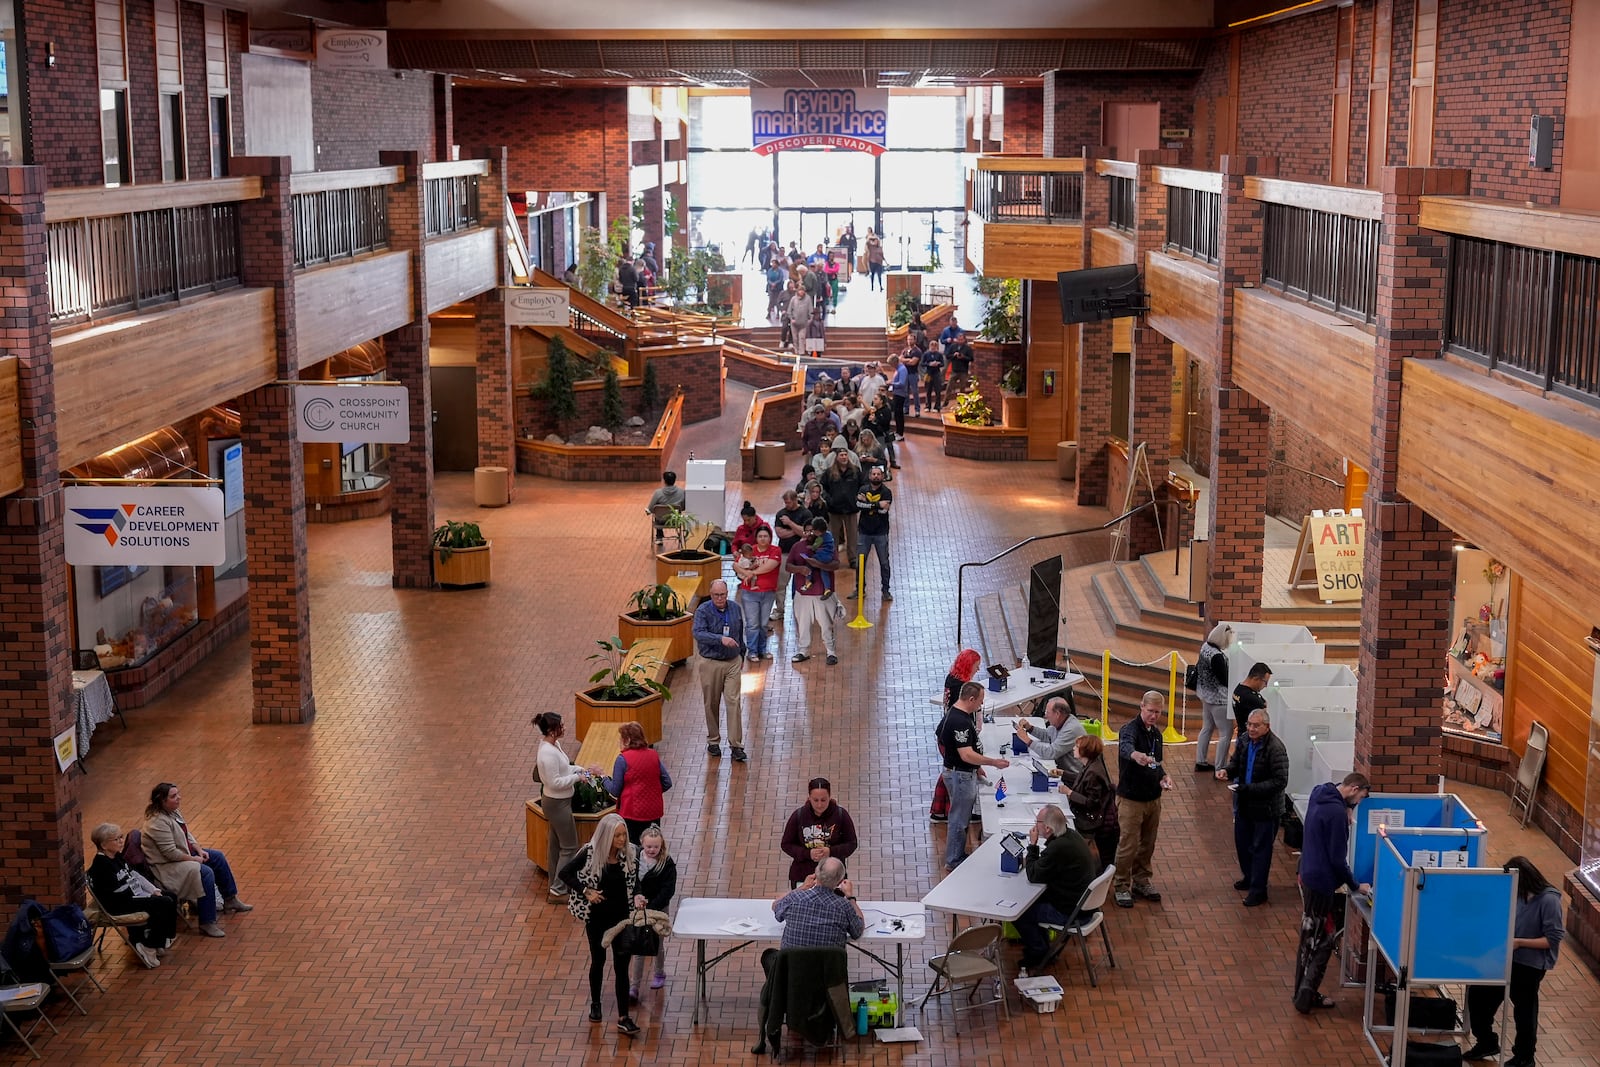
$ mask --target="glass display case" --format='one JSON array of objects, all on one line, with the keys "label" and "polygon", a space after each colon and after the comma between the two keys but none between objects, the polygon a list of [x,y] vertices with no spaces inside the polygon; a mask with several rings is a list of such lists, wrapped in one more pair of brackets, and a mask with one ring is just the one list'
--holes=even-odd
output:
[{"label": "glass display case", "polygon": [[1503,735],[1505,667],[1508,638],[1505,615],[1511,577],[1506,567],[1485,552],[1466,546],[1458,546],[1455,552],[1456,576],[1452,615],[1455,637],[1447,654],[1442,705],[1444,730],[1498,743]]},{"label": "glass display case", "polygon": [[102,669],[111,670],[140,665],[198,621],[196,567],[78,566],[73,568],[79,647],[97,651]]}]

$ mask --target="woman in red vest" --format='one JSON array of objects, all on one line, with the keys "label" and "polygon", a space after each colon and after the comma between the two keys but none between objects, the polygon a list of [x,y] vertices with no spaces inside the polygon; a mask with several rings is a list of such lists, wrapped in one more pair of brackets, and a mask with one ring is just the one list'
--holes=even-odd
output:
[{"label": "woman in red vest", "polygon": [[[621,747],[610,776],[604,777],[602,783],[607,792],[618,798],[618,812],[625,821],[631,842],[638,845],[641,832],[653,824],[659,824],[664,814],[663,793],[672,787],[672,781],[655,750],[647,743],[642,727],[638,722],[627,722],[618,727]],[[591,768],[596,775],[603,775],[602,769]]]}]

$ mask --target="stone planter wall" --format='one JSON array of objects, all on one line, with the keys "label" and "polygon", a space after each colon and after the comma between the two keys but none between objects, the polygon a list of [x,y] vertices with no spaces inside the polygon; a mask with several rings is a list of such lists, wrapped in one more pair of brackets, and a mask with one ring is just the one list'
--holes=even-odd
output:
[{"label": "stone planter wall", "polygon": [[1028,455],[1028,430],[996,426],[983,427],[967,426],[956,422],[952,414],[946,413],[944,417],[944,454],[949,457],[985,461],[1015,461],[1026,460]]},{"label": "stone planter wall", "polygon": [[675,397],[668,405],[650,446],[600,446],[555,444],[537,440],[519,439],[517,443],[517,468],[519,472],[573,481],[658,482],[677,443],[681,430],[681,398]]}]

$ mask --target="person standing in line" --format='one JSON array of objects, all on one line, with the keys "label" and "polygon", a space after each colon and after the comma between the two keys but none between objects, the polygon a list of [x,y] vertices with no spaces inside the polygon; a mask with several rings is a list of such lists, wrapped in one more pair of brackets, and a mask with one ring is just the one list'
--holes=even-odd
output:
[{"label": "person standing in line", "polygon": [[890,370],[889,388],[895,435],[903,439],[905,435],[905,422],[907,405],[914,386],[907,364],[902,356],[891,355],[889,358]]},{"label": "person standing in line", "polygon": [[1299,870],[1303,908],[1292,999],[1297,1012],[1308,1015],[1315,1007],[1332,1008],[1335,1002],[1318,989],[1339,937],[1345,910],[1336,893],[1342,887],[1363,894],[1370,891],[1370,885],[1357,883],[1347,861],[1351,812],[1370,792],[1370,783],[1363,774],[1351,772],[1339,784],[1325,783],[1316,786],[1308,797]]},{"label": "person standing in line", "polygon": [[1143,695],[1138,714],[1119,730],[1118,821],[1122,831],[1116,852],[1115,901],[1119,907],[1132,908],[1136,897],[1158,903],[1162,896],[1152,883],[1152,862],[1160,821],[1162,794],[1173,786],[1162,764],[1163,744],[1161,731],[1156,725],[1166,698],[1160,691],[1150,690]]},{"label": "person standing in line", "polygon": [[792,342],[796,352],[804,351],[804,343],[810,329],[812,319],[817,309],[812,295],[805,288],[798,288],[789,296],[787,304],[787,313],[791,328]]},{"label": "person standing in line", "polygon": [[739,578],[738,606],[744,618],[746,655],[749,661],[753,663],[772,657],[767,647],[769,637],[767,624],[774,611],[782,611],[775,607],[783,555],[773,543],[771,530],[764,525],[757,532],[749,556],[740,558],[733,566]]},{"label": "person standing in line", "polygon": [[846,262],[850,271],[854,272],[857,268],[857,258],[858,240],[852,223],[847,224],[840,239],[840,243],[846,253]]},{"label": "person standing in line", "polygon": [[1493,1024],[1509,989],[1515,1032],[1511,1058],[1505,1067],[1534,1067],[1538,1024],[1539,988],[1546,974],[1556,963],[1564,933],[1561,892],[1550,883],[1527,857],[1517,855],[1506,861],[1502,870],[1518,874],[1517,899],[1512,942],[1512,960],[1509,986],[1470,985],[1466,992],[1467,1015],[1475,1043],[1462,1057],[1467,1060],[1497,1059],[1501,1051]]},{"label": "person standing in line", "polygon": [[1072,810],[1076,827],[1081,833],[1094,836],[1098,861],[1096,877],[1110,865],[1117,853],[1120,835],[1116,794],[1104,758],[1104,747],[1101,738],[1087,734],[1078,738],[1075,744],[1078,761],[1082,768],[1072,783],[1063,782],[1059,790]]},{"label": "person standing in line", "polygon": [[823,516],[813,518],[809,536],[797,540],[786,558],[786,568],[792,575],[796,652],[791,658],[792,663],[802,663],[810,659],[813,623],[820,628],[826,653],[826,662],[830,667],[838,663],[835,639],[832,589],[826,573],[836,571],[840,566],[836,550],[831,559],[821,560],[816,557],[828,536],[828,520]]},{"label": "person standing in line", "polygon": [[541,741],[537,751],[535,777],[541,792],[540,804],[547,824],[546,866],[550,902],[565,902],[570,886],[562,881],[559,873],[579,850],[579,837],[572,809],[572,802],[576,784],[585,778],[587,772],[581,767],[573,765],[559,743],[565,732],[561,714],[546,712],[535,716],[532,721],[541,734]]},{"label": "person standing in line", "polygon": [[777,315],[785,295],[787,272],[776,258],[770,258],[764,270],[768,298],[767,317],[769,322]]},{"label": "person standing in line", "polygon": [[783,561],[787,560],[788,552],[807,533],[813,516],[801,502],[799,492],[787,489],[782,496],[784,506],[775,513],[774,525],[780,557],[778,586],[775,590],[773,605],[769,617],[770,622],[781,621],[784,617],[787,588],[782,579]]},{"label": "person standing in line", "polygon": [[830,857],[844,861],[856,852],[858,845],[856,828],[848,812],[831,797],[831,782],[819,776],[809,781],[807,802],[794,811],[787,821],[781,840],[781,849],[790,857],[789,886],[794,888],[804,884],[807,878],[815,873],[819,864]]},{"label": "person standing in line", "polygon": [[744,629],[742,613],[737,603],[730,602],[727,583],[719,578],[711,583],[709,598],[698,607],[694,615],[693,634],[700,659],[698,670],[707,730],[707,753],[713,757],[720,757],[721,726],[719,720],[719,701],[726,705],[727,729],[733,761],[744,762],[748,757],[742,745],[741,686],[741,670],[744,653],[742,641]]},{"label": "person standing in line", "polygon": [[753,226],[749,232],[743,256],[740,262],[755,262],[760,241],[760,232]]},{"label": "person standing in line", "polygon": [[885,258],[881,239],[873,230],[869,229],[866,238],[866,253],[869,277],[869,290],[884,290],[884,278]]},{"label": "person standing in line", "polygon": [[[972,649],[963,649],[955,658],[943,684],[942,713],[940,723],[936,725],[936,743],[942,762],[944,751],[939,735],[944,716],[959,698],[962,686],[967,682],[971,681],[981,661],[979,653]],[[947,822],[950,800],[944,777],[941,762],[941,769],[936,781],[929,817],[931,822]]]},{"label": "person standing in line", "polygon": [[[1234,633],[1227,623],[1219,623],[1212,628],[1198,653],[1196,691],[1202,703],[1202,725],[1198,737],[1195,772],[1215,771],[1218,767],[1226,767],[1233,722],[1230,713],[1230,691],[1228,685],[1228,663],[1226,649],[1232,644]],[[1214,762],[1207,757],[1212,734],[1217,733],[1216,758]]]},{"label": "person standing in line", "polygon": [[914,333],[901,357],[901,363],[907,372],[907,407],[911,416],[920,416],[922,412],[922,390],[921,371],[922,359],[926,346],[925,335],[923,340],[917,340]]},{"label": "person standing in line", "polygon": [[[880,573],[882,602],[887,603],[893,600],[890,588],[891,570],[889,545],[890,515],[893,493],[885,484],[885,471],[881,465],[874,464],[869,468],[867,484],[863,486],[857,496],[858,518],[858,535],[863,567],[867,557],[876,552]],[[856,595],[856,590],[853,586],[847,595],[853,599]]]},{"label": "person standing in line", "polygon": [[1235,793],[1234,823],[1236,851],[1241,876],[1234,884],[1234,889],[1248,891],[1243,903],[1246,908],[1267,903],[1267,887],[1273,848],[1283,813],[1289,773],[1289,758],[1282,740],[1271,732],[1269,713],[1262,708],[1250,713],[1247,726],[1247,737],[1235,746],[1231,762],[1218,776],[1234,783],[1230,787]]},{"label": "person standing in line", "polygon": [[1009,760],[983,755],[979,734],[982,704],[985,698],[984,686],[974,682],[966,682],[962,686],[957,700],[946,713],[936,737],[943,750],[944,779],[950,802],[944,865],[946,873],[953,871],[967,856],[967,832],[977,798],[979,772],[985,766],[1003,770],[1010,766]]},{"label": "person standing in line", "polygon": [[[590,994],[589,1021],[598,1022],[602,1020],[601,996],[607,947],[601,942],[606,931],[626,918],[638,884],[638,852],[628,839],[626,824],[617,813],[608,813],[598,821],[593,837],[561,871],[562,880],[578,889],[567,897],[570,912],[584,924],[590,950],[589,989]],[[629,958],[614,940],[612,946],[615,997],[618,1014],[618,1030],[629,1037],[638,1036],[640,1029],[630,1016],[628,993]]]},{"label": "person standing in line", "polygon": [[827,525],[842,556],[841,569],[854,570],[857,565],[858,498],[863,482],[861,469],[848,449],[847,443],[842,436],[834,439],[832,462],[822,471],[820,480],[827,505]]},{"label": "person standing in line", "polygon": [[637,721],[618,725],[619,753],[608,777],[600,767],[590,768],[590,773],[599,778],[606,792],[617,798],[617,809],[628,828],[630,841],[637,845],[643,832],[653,825],[659,824],[664,815],[664,792],[671,789],[672,781],[657,752],[647,741],[642,726]]},{"label": "person standing in line", "polygon": [[[676,864],[668,853],[667,846],[660,828],[652,825],[641,833],[639,839],[639,875],[633,903],[635,908],[666,913],[676,890]],[[636,1004],[647,960],[654,960],[654,971],[649,988],[659,990],[665,985],[664,954],[664,950],[652,956],[636,955],[631,956],[629,1001]]]},{"label": "person standing in line", "polygon": [[942,412],[945,388],[945,357],[940,348],[939,342],[932,341],[922,358],[923,383],[925,390],[925,401],[928,411]]}]

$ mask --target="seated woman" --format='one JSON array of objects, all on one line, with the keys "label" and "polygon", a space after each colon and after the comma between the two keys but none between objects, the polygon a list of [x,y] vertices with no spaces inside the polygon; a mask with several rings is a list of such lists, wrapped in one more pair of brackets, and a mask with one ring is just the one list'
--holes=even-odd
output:
[{"label": "seated woman", "polygon": [[97,850],[88,872],[89,884],[102,909],[114,916],[143,912],[150,917],[145,925],[128,927],[129,942],[141,963],[150,969],[158,966],[176,934],[177,898],[168,895],[137,872],[122,855],[126,834],[115,823],[103,823],[91,831],[91,840]]},{"label": "seated woman", "polygon": [[221,892],[221,912],[247,912],[254,908],[238,899],[236,881],[222,851],[201,849],[181,816],[179,788],[171,783],[161,783],[152,790],[151,801],[145,812],[146,823],[142,835],[141,846],[159,883],[180,900],[196,901],[200,920],[200,931],[207,936],[219,938],[227,936],[217,922],[219,910],[215,894]]}]

